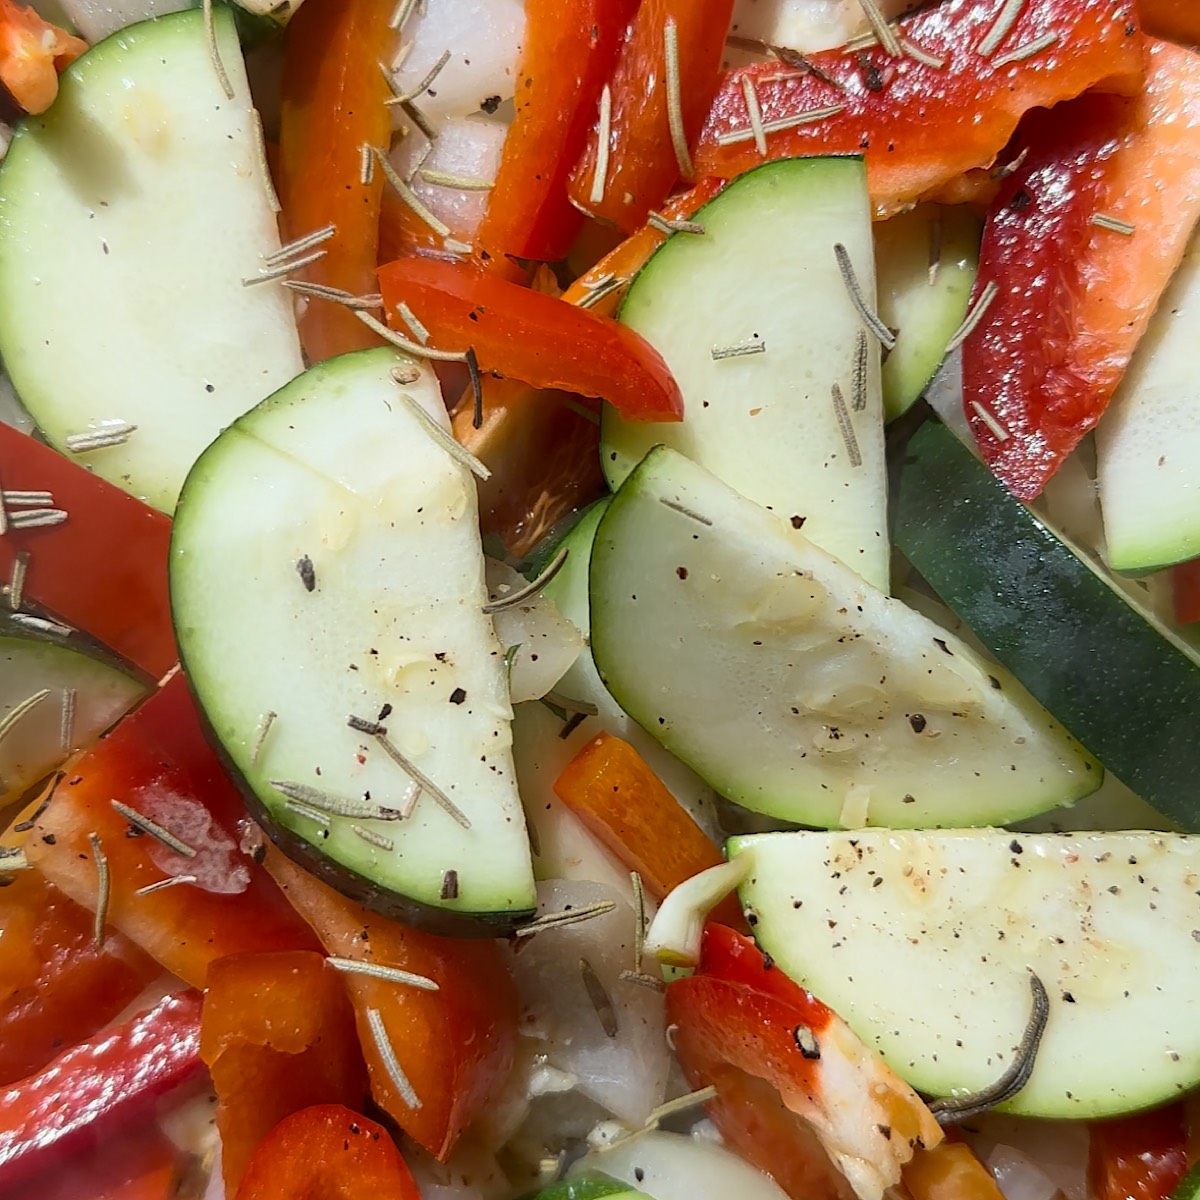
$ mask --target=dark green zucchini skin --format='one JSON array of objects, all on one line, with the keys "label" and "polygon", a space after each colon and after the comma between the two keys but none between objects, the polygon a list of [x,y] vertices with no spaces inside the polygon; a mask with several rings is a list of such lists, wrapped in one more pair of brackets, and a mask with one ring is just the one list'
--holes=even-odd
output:
[{"label": "dark green zucchini skin", "polygon": [[1170,1195],[1170,1200],[1200,1200],[1200,1162],[1190,1168]]},{"label": "dark green zucchini skin", "polygon": [[1200,831],[1200,662],[1163,627],[1137,610],[1100,572],[1007,491],[944,424],[928,422],[920,426],[897,455],[893,540],[897,547],[959,617],[1038,700],[1118,778],[1187,831]]}]

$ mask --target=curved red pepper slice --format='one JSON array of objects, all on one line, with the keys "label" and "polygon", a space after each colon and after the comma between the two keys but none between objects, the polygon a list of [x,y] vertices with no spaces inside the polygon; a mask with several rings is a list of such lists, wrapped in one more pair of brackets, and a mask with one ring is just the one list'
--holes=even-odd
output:
[{"label": "curved red pepper slice", "polygon": [[393,261],[378,270],[380,288],[391,325],[407,332],[407,327],[397,314],[400,303],[407,304],[440,349],[464,351],[473,347],[481,369],[521,380],[537,388],[555,389],[610,401],[627,420],[670,421],[681,418],[684,406],[679,389],[661,356],[640,335],[610,319],[462,264],[415,257]]},{"label": "curved red pepper slice", "polygon": [[0,538],[0,576],[7,583],[21,555],[26,564],[22,594],[28,603],[41,607],[64,622],[92,636],[156,680],[165,675],[177,661],[169,599],[167,566],[171,524],[167,517],[18,430],[0,422],[0,487],[7,491],[50,491],[54,506],[68,515],[58,526],[14,528],[11,513],[5,519],[8,529]]},{"label": "curved red pepper slice", "polygon": [[304,1109],[281,1121],[258,1147],[236,1194],[236,1200],[360,1200],[364,1197],[375,1197],[379,1200],[420,1200],[418,1188],[389,1134],[382,1126],[341,1105],[322,1105]]},{"label": "curved red pepper slice", "polygon": [[1186,1117],[1183,1106],[1179,1103],[1110,1121],[1094,1122],[1089,1127],[1089,1193],[1098,1200],[1168,1200],[1188,1168]]},{"label": "curved red pepper slice", "polygon": [[588,130],[594,120],[602,87],[608,81],[626,26],[637,7],[637,0],[527,0],[525,33],[515,92],[515,118],[504,142],[501,163],[477,239],[481,259],[505,270],[508,258],[556,261],[565,257],[584,219],[567,199],[567,179],[584,146]]},{"label": "curved red pepper slice", "polygon": [[1200,45],[1200,7],[1192,0],[1139,0],[1139,13],[1146,30],[1154,35],[1190,45]]},{"label": "curved red pepper slice", "polygon": [[[897,24],[900,37],[937,66],[908,54],[894,59],[877,45],[858,52],[830,51],[811,56],[819,75],[769,62],[730,72],[719,91],[696,154],[697,173],[732,177],[766,160],[808,154],[863,154],[866,160],[870,193],[878,216],[886,216],[972,168],[989,166],[1011,137],[1022,115],[1031,108],[1046,107],[1094,88],[1134,95],[1141,79],[1141,52],[1134,0],[1028,0],[1010,31],[990,57],[978,51],[995,22],[999,6],[990,0],[949,0],[909,15]],[[742,81],[752,85],[765,127],[765,154],[757,150]],[[1027,58],[1008,58],[1035,49]]]},{"label": "curved red pepper slice", "polygon": [[198,1053],[201,996],[194,990],[167,997],[118,1029],[105,1031],[63,1054],[41,1072],[0,1093],[0,1189],[26,1186],[31,1179],[100,1141],[152,1117],[159,1097],[203,1079],[203,1066]]},{"label": "curved red pepper slice", "polygon": [[[1146,88],[1136,100],[1089,94],[1047,113],[1030,114],[1013,147],[1025,159],[996,196],[983,237],[976,295],[995,284],[995,297],[963,348],[964,410],[992,472],[1020,499],[1032,499],[1104,411],[1200,217],[1200,54],[1145,38]],[[1108,217],[1129,222],[1129,236],[1094,221]]]},{"label": "curved red pepper slice", "polygon": [[611,117],[605,175],[599,182],[599,199],[593,199],[599,143],[599,127],[594,129],[582,158],[572,171],[570,193],[575,206],[630,233],[645,221],[649,210],[659,208],[681,174],[669,131],[664,29],[668,20],[675,23],[681,119],[687,145],[694,146],[718,86],[718,75],[733,8],[733,0],[645,0],[639,6],[611,79]]}]

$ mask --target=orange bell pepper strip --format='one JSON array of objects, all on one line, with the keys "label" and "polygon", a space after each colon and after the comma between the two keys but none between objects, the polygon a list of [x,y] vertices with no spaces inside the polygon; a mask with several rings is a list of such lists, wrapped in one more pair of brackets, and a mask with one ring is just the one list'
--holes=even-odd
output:
[{"label": "orange bell pepper strip", "polygon": [[282,1120],[257,1149],[234,1200],[362,1200],[367,1196],[382,1200],[420,1200],[419,1189],[387,1130],[356,1112],[337,1104],[306,1108]]},{"label": "orange bell pepper strip", "polygon": [[588,310],[462,264],[417,257],[397,260],[379,269],[378,278],[389,321],[395,328],[407,329],[397,310],[406,303],[440,349],[458,351],[473,349],[480,369],[520,380],[535,387],[557,389],[584,396],[609,400],[627,420],[678,421],[684,408],[680,391],[659,353],[632,330]]},{"label": "orange bell pepper strip", "polygon": [[1139,11],[1142,23],[1147,32],[1155,36],[1194,46],[1200,45],[1200,7],[1192,0],[1139,0]]},{"label": "orange bell pepper strip", "polygon": [[[263,868],[239,849],[245,813],[241,799],[206,740],[183,675],[176,675],[73,765],[74,772],[62,780],[24,847],[29,861],[78,904],[95,912],[101,891],[93,833],[107,862],[107,923],[141,947],[168,970],[194,986],[204,986],[210,963],[226,955],[283,949],[320,949],[309,929],[289,907]],[[174,834],[197,852],[193,858],[174,851],[150,834],[130,836],[131,825],[111,804],[115,798]],[[138,890],[181,875],[196,879],[139,895]]]},{"label": "orange bell pepper strip", "polygon": [[0,1085],[10,1084],[40,1070],[66,1047],[85,1039],[116,1017],[162,972],[159,966],[120,934],[111,934],[99,948],[93,940],[93,915],[52,885],[34,868],[17,873],[0,893],[0,1007]]},{"label": "orange bell pepper strip", "polygon": [[172,669],[178,658],[170,614],[167,565],[171,523],[169,518],[16,429],[0,423],[0,482],[5,490],[50,491],[55,507],[67,513],[66,521],[54,527],[12,528],[10,522],[0,541],[0,578],[11,581],[20,561],[25,564],[22,592],[25,603],[89,634],[156,680]]},{"label": "orange bell pepper strip", "polygon": [[[642,0],[622,48],[610,84],[611,118],[608,130],[595,127],[570,178],[570,197],[574,206],[631,233],[643,224],[649,212],[660,207],[678,179],[692,180],[691,152],[713,101],[733,9],[733,0]],[[678,78],[679,121],[684,145],[674,150],[666,40],[668,22],[674,29]],[[597,177],[601,134],[607,138],[604,174]]]},{"label": "orange bell pepper strip", "polygon": [[[331,955],[397,968],[435,983],[437,991],[347,971],[344,981],[352,1003],[374,1099],[410,1137],[442,1161],[449,1155],[462,1131],[487,1107],[503,1084],[513,1063],[517,1038],[517,996],[496,942],[438,937],[383,918],[338,894],[268,845],[265,864],[296,910],[309,922]],[[372,1012],[376,1013],[419,1105],[410,1105],[389,1068],[372,1027]]]},{"label": "orange bell pepper strip", "polygon": [[481,262],[505,270],[508,258],[557,261],[565,257],[584,219],[568,200],[567,180],[584,146],[603,88],[610,76],[627,25],[637,7],[637,0],[526,0],[526,23],[515,93],[515,118],[505,139],[500,165],[476,243]]},{"label": "orange bell pepper strip", "polygon": [[[1017,171],[1006,179],[990,211],[981,249],[976,294],[995,291],[994,299],[963,347],[964,409],[986,462],[1001,481],[1023,501],[1034,498],[1081,438],[1099,421],[1200,218],[1200,53],[1145,38],[1145,91],[1134,100],[1089,94],[1047,113],[1031,114],[1017,138],[1026,156]],[[1128,222],[1126,233],[1104,226],[1104,218]]]},{"label": "orange bell pepper strip", "polygon": [[86,43],[41,18],[37,12],[12,0],[0,0],[0,80],[16,102],[26,113],[37,114],[44,112],[56,98],[58,89],[58,74],[88,48]]},{"label": "orange bell pepper strip", "polygon": [[[379,169],[374,172],[370,183],[362,183],[362,146],[387,150],[391,137],[391,119],[385,101],[391,93],[379,64],[390,60],[397,36],[389,24],[395,0],[309,0],[288,24],[284,55],[278,180],[285,237],[293,240],[333,223],[337,232],[320,246],[325,256],[304,270],[301,279],[358,294],[373,292],[384,179]],[[299,322],[303,350],[311,363],[378,343],[376,339],[341,305],[313,300]]]},{"label": "orange bell pepper strip", "polygon": [[[631,744],[604,732],[583,746],[554,782],[555,794],[624,865],[640,874],[647,890],[659,901],[686,879],[725,861],[720,851],[671,793]],[[738,929],[746,925],[735,896],[728,896],[712,912],[712,919]]]},{"label": "orange bell pepper strip", "polygon": [[259,1143],[286,1116],[317,1104],[340,1104],[361,1108],[367,1093],[366,1072],[356,1035],[354,1016],[341,981],[320,955],[305,950],[231,956],[215,962],[210,968],[201,1021],[200,1054],[208,1067],[218,1099],[216,1121],[221,1140],[221,1166],[227,1195],[233,1196]]},{"label": "orange bell pepper strip", "polygon": [[[877,217],[884,218],[972,168],[989,166],[1011,137],[1023,113],[1097,89],[1135,95],[1140,85],[1142,66],[1135,0],[1028,0],[1009,29],[997,25],[999,7],[991,0],[947,0],[902,18],[896,29],[902,44],[914,48],[893,59],[880,45],[851,53],[836,49],[810,56],[816,72],[782,70],[779,63],[756,64],[729,73],[717,95],[695,155],[697,174],[733,177],[766,160],[810,154],[862,154],[866,161],[870,194]],[[757,133],[748,107],[747,88],[762,117]],[[993,48],[993,30],[1003,35]]]},{"label": "orange bell pepper strip", "polygon": [[845,1150],[871,1142],[871,1153],[861,1158],[897,1175],[918,1144],[937,1146],[943,1135],[933,1116],[917,1096],[850,1032],[832,1011],[780,971],[748,938],[712,922],[705,927],[700,964],[693,975],[667,985],[667,1020],[675,1026],[674,1049],[687,1080],[695,1089],[714,1085],[717,1094],[705,1107],[727,1143],[749,1161],[773,1176],[792,1200],[846,1200],[854,1194],[817,1141],[808,1118],[815,1115]]},{"label": "orange bell pepper strip", "polygon": [[1003,1194],[992,1175],[966,1143],[946,1140],[930,1150],[919,1146],[901,1172],[903,1188],[913,1200],[1003,1200]]},{"label": "orange bell pepper strip", "polygon": [[44,1189],[35,1182],[100,1142],[135,1129],[154,1118],[163,1096],[183,1093],[204,1080],[204,1068],[198,1054],[200,995],[194,990],[167,997],[117,1028],[103,1031],[60,1055],[47,1068],[0,1093],[0,1193],[16,1196],[42,1195]]},{"label": "orange bell pepper strip", "polygon": [[1112,1120],[1094,1122],[1089,1125],[1089,1193],[1096,1200],[1168,1200],[1188,1168],[1187,1127],[1183,1105],[1176,1103],[1154,1110]]}]

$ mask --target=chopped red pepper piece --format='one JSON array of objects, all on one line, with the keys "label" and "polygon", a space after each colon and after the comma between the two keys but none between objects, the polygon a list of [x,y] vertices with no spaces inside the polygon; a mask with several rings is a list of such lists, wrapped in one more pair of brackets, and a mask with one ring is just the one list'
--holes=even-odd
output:
[{"label": "chopped red pepper piece", "polygon": [[14,428],[0,422],[0,482],[5,490],[50,491],[56,507],[69,514],[61,525],[20,529],[10,528],[0,538],[0,575],[7,582],[19,555],[28,556],[23,591],[26,602],[87,633],[157,680],[178,661],[169,606],[167,565],[171,523],[167,517]]},{"label": "chopped red pepper piece", "polygon": [[232,956],[214,963],[209,972],[201,1025],[200,1053],[209,1069],[218,1098],[217,1125],[222,1147],[221,1166],[227,1195],[233,1196],[258,1145],[282,1119],[311,1105],[336,1103],[360,1108],[366,1097],[366,1073],[355,1030],[354,1016],[341,980],[320,955],[302,950]]},{"label": "chopped red pepper piece", "polygon": [[415,257],[393,261],[379,269],[379,283],[390,322],[401,329],[407,329],[396,310],[406,302],[440,349],[463,351],[473,347],[480,367],[540,388],[555,388],[585,396],[608,399],[627,420],[667,421],[680,419],[684,407],[678,387],[658,352],[630,328],[558,299],[461,264]]},{"label": "chopped red pepper piece", "polygon": [[1089,1193],[1097,1200],[1168,1200],[1188,1168],[1186,1122],[1183,1106],[1177,1103],[1151,1111],[1089,1125]]},{"label": "chopped red pepper piece", "polygon": [[[1032,114],[1020,133],[1018,152],[1029,151],[1021,166],[1003,185],[991,209],[982,244],[976,293],[999,288],[981,323],[966,340],[963,353],[964,404],[969,421],[990,468],[1018,498],[1031,499],[1103,413],[1200,216],[1200,54],[1146,38],[1146,91],[1134,100],[1090,94],[1048,113]],[[1102,224],[1106,218],[1129,223],[1115,230]]]},{"label": "chopped red pepper piece", "polygon": [[46,881],[39,871],[31,869],[18,873],[0,893],[0,1012],[0,1085],[12,1083],[41,1069],[66,1046],[88,1037],[122,1012],[162,970],[122,935],[113,934],[98,948],[93,941],[93,915]]},{"label": "chopped red pepper piece", "polygon": [[66,1052],[40,1072],[0,1093],[0,1189],[22,1186],[103,1139],[133,1128],[153,1116],[160,1097],[204,1080],[204,1071],[199,1052],[200,993],[190,991],[170,996],[115,1030],[107,1030]]},{"label": "chopped red pepper piece", "polygon": [[[446,1158],[464,1128],[488,1106],[511,1069],[517,1038],[517,996],[496,942],[438,937],[389,921],[338,894],[269,846],[265,863],[293,905],[309,921],[330,954],[400,969],[433,980],[439,987],[434,991],[347,972],[345,982],[355,1011],[360,1042],[366,1057],[373,1097],[408,1135],[440,1159]],[[421,1106],[413,1108],[405,1101],[380,1052],[367,1014],[376,1009],[400,1064]]]},{"label": "chopped red pepper piece", "polygon": [[[675,1053],[692,1087],[716,1086],[717,1094],[707,1110],[728,1143],[756,1166],[772,1175],[793,1200],[843,1200],[852,1192],[817,1140],[807,1118],[817,1116],[833,1139],[844,1148],[874,1133],[882,1138],[872,1158],[882,1172],[884,1161],[905,1162],[919,1140],[931,1147],[941,1141],[941,1132],[930,1112],[902,1082],[867,1053],[826,1006],[787,977],[745,937],[719,924],[709,924],[705,929],[701,961],[695,975],[670,983],[667,992],[667,1020],[675,1026]],[[885,1138],[878,1134],[879,1123],[889,1130]]]},{"label": "chopped red pepper piece", "polygon": [[[631,744],[603,732],[580,749],[553,784],[556,795],[627,868],[638,871],[649,893],[660,900],[686,879],[726,861],[718,848],[671,793]],[[713,910],[712,919],[739,929],[745,925],[736,897],[728,896]]]},{"label": "chopped red pepper piece", "polygon": [[[395,0],[309,0],[288,25],[285,48],[279,159],[279,187],[285,236],[294,240],[332,223],[336,226],[335,236],[320,244],[325,256],[304,271],[303,279],[357,294],[372,292],[384,178],[378,169],[368,184],[362,182],[361,148],[365,145],[387,150],[391,137],[391,118],[384,102],[391,95],[379,63],[391,60],[397,36],[389,23]],[[345,307],[313,299],[300,321],[301,342],[310,363],[377,344],[377,340]]]},{"label": "chopped red pepper piece", "polygon": [[601,131],[598,124],[571,176],[570,195],[575,206],[630,233],[643,224],[649,211],[660,207],[678,178],[692,179],[692,170],[681,170],[670,127],[665,32],[668,21],[674,25],[677,53],[680,119],[690,167],[690,147],[694,146],[717,89],[719,71],[733,9],[733,0],[642,0],[622,48],[611,81],[611,121],[607,136],[606,170],[599,181],[596,172]]},{"label": "chopped red pepper piece", "polygon": [[[176,675],[75,764],[73,772],[61,781],[25,846],[28,859],[76,902],[94,911],[99,900],[98,872],[89,834],[97,834],[109,867],[108,922],[190,985],[204,986],[210,962],[230,954],[285,949],[318,950],[318,944],[261,867],[239,850],[244,810],[240,797],[206,740],[183,675]],[[189,859],[147,834],[130,837],[128,821],[112,807],[114,797],[157,822],[198,852]],[[197,880],[138,896],[138,889],[177,875],[192,875]]]},{"label": "chopped red pepper piece", "polygon": [[387,1130],[350,1109],[337,1105],[322,1105],[302,1110],[284,1119],[257,1148],[235,1200],[361,1200],[369,1195],[381,1200],[420,1200],[418,1188]]},{"label": "chopped red pepper piece", "polygon": [[[143,1122],[135,1128],[91,1147],[72,1158],[70,1162],[56,1167],[51,1177],[42,1176],[37,1179],[36,1200],[181,1200],[181,1187],[187,1167],[186,1157],[157,1126]],[[0,1193],[0,1200],[27,1200],[28,1193],[19,1188]]]},{"label": "chopped red pepper piece", "polygon": [[1146,31],[1156,36],[1191,45],[1200,45],[1200,7],[1192,0],[1139,0],[1139,13]]},{"label": "chopped red pepper piece", "polygon": [[914,1200],[1004,1200],[1004,1196],[991,1172],[982,1164],[965,1142],[945,1141],[931,1149],[917,1148],[911,1160],[905,1165],[902,1176],[904,1191]]},{"label": "chopped red pepper piece", "polygon": [[[972,168],[989,166],[1011,137],[1023,113],[1035,107],[1048,107],[1092,88],[1134,95],[1141,81],[1141,51],[1134,0],[1028,0],[993,54],[980,53],[999,13],[993,0],[949,0],[902,18],[896,30],[902,40],[941,65],[928,64],[909,52],[895,59],[877,45],[858,52],[829,51],[811,56],[819,75],[799,68],[789,72],[776,63],[755,64],[729,73],[716,98],[695,157],[698,174],[732,177],[768,159],[811,154],[861,154],[866,158],[869,190],[878,216],[886,216]],[[757,149],[743,81],[753,88],[764,127],[765,153]]]},{"label": "chopped red pepper piece", "polygon": [[637,6],[637,0],[526,0],[525,29],[515,93],[515,119],[505,139],[500,166],[477,239],[481,260],[504,269],[509,257],[557,262],[566,256],[584,218],[567,200],[568,176],[583,149],[603,87],[609,79],[625,29]]},{"label": "chopped red pepper piece", "polygon": [[33,9],[8,0],[0,0],[0,81],[24,111],[33,114],[44,112],[56,98],[58,87],[58,74],[87,49],[87,43],[44,20]]}]

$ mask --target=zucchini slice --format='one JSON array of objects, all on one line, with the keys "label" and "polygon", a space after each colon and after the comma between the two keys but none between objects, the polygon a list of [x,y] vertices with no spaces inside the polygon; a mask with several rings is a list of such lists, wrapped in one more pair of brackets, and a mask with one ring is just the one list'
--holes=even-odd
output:
[{"label": "zucchini slice", "polygon": [[1200,658],[1147,611],[1140,611],[1101,568],[1012,496],[945,426],[930,422],[918,429],[900,456],[894,535],[898,548],[981,641],[1061,723],[1142,799],[1189,831],[1200,831],[1200,803],[1195,786],[1200,774]]},{"label": "zucchini slice", "polygon": [[1030,1015],[1031,970],[1049,993],[1049,1016],[1028,1084],[1002,1107],[1016,1114],[1094,1119],[1163,1103],[1200,1082],[1200,1024],[1195,1017],[1200,980],[1200,838],[1160,833],[1017,834],[997,829],[935,832],[879,831],[751,835],[730,841],[731,857],[751,856],[751,871],[740,892],[760,944],[786,973],[829,1005],[911,1085],[930,1096],[949,1097],[977,1092],[994,1083],[1009,1067]]},{"label": "zucchini slice", "polygon": [[214,68],[200,10],[184,11],[126,28],[88,51],[63,74],[58,99],[47,113],[23,121],[0,168],[0,354],[22,401],[51,445],[71,455],[72,435],[128,432],[128,440],[79,452],[78,461],[157,508],[170,513],[189,467],[223,427],[300,372],[302,364],[291,296],[277,281],[247,286],[281,245],[258,149],[254,110],[232,15],[223,8],[214,14],[216,44],[234,96],[227,100]]},{"label": "zucchini slice", "polygon": [[0,623],[0,729],[0,808],[12,801],[80,749],[87,746],[143,698],[147,686],[113,664],[66,642],[7,631]]},{"label": "zucchini slice", "polygon": [[1195,351],[1200,338],[1200,238],[1196,236],[1161,301],[1117,393],[1096,431],[1097,481],[1102,506],[1108,562],[1115,571],[1141,574],[1200,555],[1200,391],[1196,383]]},{"label": "zucchini slice", "polygon": [[1000,668],[987,664],[951,633],[871,586],[781,518],[746,499],[673,450],[661,446],[650,453],[613,498],[597,530],[591,565],[591,645],[601,677],[626,712],[723,795],[750,809],[811,826],[949,826],[1005,822],[1070,801],[1097,788],[1103,775],[1097,764]]},{"label": "zucchini slice", "polygon": [[886,356],[881,367],[884,417],[889,422],[904,413],[922,394],[943,361],[947,345],[965,317],[977,270],[982,225],[978,217],[965,206],[922,205],[874,225],[875,255],[879,316],[896,334],[896,346]]},{"label": "zucchini slice", "polygon": [[[496,934],[529,915],[535,904],[530,855],[512,761],[510,704],[503,651],[489,616],[474,480],[428,428],[450,429],[435,376],[384,348],[341,356],[313,368],[231,426],[201,457],[185,483],[172,536],[171,601],[185,672],[217,740],[244,786],[248,802],[280,847],[336,887],[381,911],[446,932]],[[415,380],[402,384],[392,374],[399,365]]]},{"label": "zucchini slice", "polygon": [[602,463],[611,486],[617,487],[652,446],[664,443],[693,459],[744,495],[788,518],[804,519],[807,535],[883,591],[888,589],[889,550],[886,538],[886,476],[883,449],[879,342],[867,333],[841,275],[834,246],[843,245],[868,306],[875,304],[874,253],[865,166],[855,157],[818,157],[772,162],[742,175],[694,216],[705,233],[673,233],[634,279],[618,316],[659,350],[678,381],[686,404],[683,421],[671,424],[622,421],[608,405],[602,416]]}]

